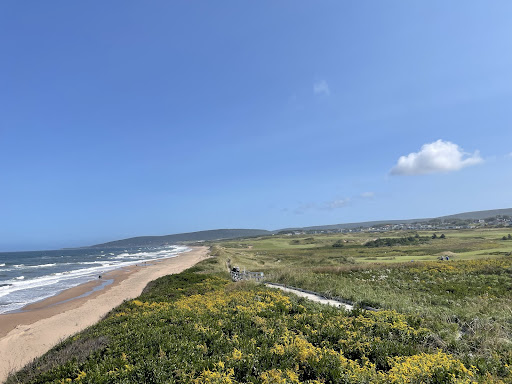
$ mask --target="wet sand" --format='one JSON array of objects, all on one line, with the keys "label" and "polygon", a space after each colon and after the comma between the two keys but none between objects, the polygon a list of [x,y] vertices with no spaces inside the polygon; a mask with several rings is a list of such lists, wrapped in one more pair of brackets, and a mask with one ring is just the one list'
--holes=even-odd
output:
[{"label": "wet sand", "polygon": [[191,247],[192,251],[179,254],[175,257],[112,271],[103,275],[101,279],[95,280],[64,291],[57,295],[25,307],[19,312],[0,315],[0,383],[5,380],[9,372],[19,369],[35,358],[43,354],[51,348],[61,340],[74,334],[97,322],[112,309],[120,304],[125,300],[139,296],[147,283],[161,276],[181,272],[207,257],[208,247]]}]

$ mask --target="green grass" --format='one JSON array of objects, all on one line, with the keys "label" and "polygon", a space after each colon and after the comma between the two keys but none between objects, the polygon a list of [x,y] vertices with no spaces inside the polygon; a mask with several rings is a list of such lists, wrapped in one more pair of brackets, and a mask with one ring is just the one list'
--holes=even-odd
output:
[{"label": "green grass", "polygon": [[[353,263],[366,263],[370,262],[389,263],[435,260],[445,252],[453,252],[452,259],[470,259],[502,256],[512,251],[512,240],[504,241],[500,239],[512,230],[506,229],[452,230],[435,232],[439,235],[444,232],[446,239],[440,239],[430,240],[425,243],[412,245],[387,247],[364,247],[364,243],[380,238],[401,238],[405,236],[414,236],[416,232],[397,231],[384,233],[356,233],[320,235],[280,236],[273,236],[237,241],[228,241],[217,243],[224,253],[228,254],[234,264],[239,263],[249,268],[265,270],[282,267],[284,265],[303,266],[307,267],[312,262],[323,265],[347,264],[347,260]],[[339,240],[346,241],[344,247],[336,248],[331,246]],[[434,232],[421,231],[417,234],[422,237],[431,237]],[[314,242],[305,244],[303,240],[314,237]]]}]

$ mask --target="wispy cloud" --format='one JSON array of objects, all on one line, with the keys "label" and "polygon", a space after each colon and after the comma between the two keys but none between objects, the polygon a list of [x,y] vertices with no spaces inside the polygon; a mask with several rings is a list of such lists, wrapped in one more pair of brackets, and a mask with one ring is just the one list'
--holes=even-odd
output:
[{"label": "wispy cloud", "polygon": [[319,80],[314,83],[313,88],[314,94],[320,95],[324,95],[328,96],[330,95],[330,91],[328,83],[324,80]]},{"label": "wispy cloud", "polygon": [[302,203],[295,209],[292,211],[296,214],[303,214],[307,212],[314,211],[332,211],[344,207],[350,203],[350,198],[343,198],[339,199],[328,201],[321,203],[315,203],[311,202],[307,203]]},{"label": "wispy cloud", "polygon": [[375,197],[375,193],[373,192],[364,192],[362,193],[361,193],[360,197],[363,198],[367,199],[371,199]]},{"label": "wispy cloud", "polygon": [[450,172],[459,170],[465,167],[475,165],[484,161],[480,156],[479,151],[476,151],[472,154],[464,152],[458,145],[448,141],[438,140],[435,142],[423,145],[419,152],[415,152],[411,153],[406,156],[401,156],[396,164],[391,171],[391,175],[417,175],[424,174]]},{"label": "wispy cloud", "polygon": [[333,210],[344,207],[351,202],[349,198],[345,198],[343,199],[338,199],[327,202],[321,207],[321,209],[326,210]]},{"label": "wispy cloud", "polygon": [[294,209],[290,209],[286,208],[281,210],[281,211],[286,213],[291,212],[295,214],[304,214],[310,212],[318,212],[322,211],[327,212],[334,211],[348,206],[354,203],[361,202],[361,201],[374,199],[376,195],[374,192],[363,192],[363,193],[349,197],[336,198],[334,199],[322,202],[311,202],[301,203]]}]

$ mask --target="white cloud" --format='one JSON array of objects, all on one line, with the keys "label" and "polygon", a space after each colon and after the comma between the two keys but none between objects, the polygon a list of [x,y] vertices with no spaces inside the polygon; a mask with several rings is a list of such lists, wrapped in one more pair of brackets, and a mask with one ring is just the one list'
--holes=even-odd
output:
[{"label": "white cloud", "polygon": [[375,197],[375,193],[373,192],[363,192],[365,193],[361,193],[360,197],[370,199]]},{"label": "white cloud", "polygon": [[477,164],[483,161],[478,151],[471,154],[465,152],[456,144],[447,141],[437,140],[435,142],[423,145],[420,151],[415,153],[413,152],[406,156],[401,156],[396,164],[391,171],[391,175],[414,175],[455,171],[465,167]]},{"label": "white cloud", "polygon": [[321,81],[316,81],[313,86],[313,87],[314,94],[323,95],[321,94],[328,96],[330,95],[330,90],[328,84],[325,80],[319,80]]}]

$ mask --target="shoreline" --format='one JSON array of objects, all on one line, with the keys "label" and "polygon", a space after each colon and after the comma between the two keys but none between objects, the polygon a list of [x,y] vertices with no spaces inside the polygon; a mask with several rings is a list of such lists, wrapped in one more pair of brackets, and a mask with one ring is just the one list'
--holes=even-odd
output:
[{"label": "shoreline", "polygon": [[[125,267],[118,270],[114,270],[104,274],[105,278],[89,281],[62,291],[53,296],[28,304],[17,310],[10,312],[0,314],[0,340],[19,325],[28,325],[45,318],[50,317],[57,313],[76,308],[83,304],[87,299],[92,299],[126,279],[131,274],[137,271],[139,267]],[[96,289],[106,281],[111,281],[111,283],[99,290]]]},{"label": "shoreline", "polygon": [[30,304],[15,312],[0,314],[0,382],[4,381],[9,373],[19,369],[37,357],[41,356],[60,341],[96,323],[112,309],[121,304],[124,300],[128,300],[139,296],[146,285],[151,281],[163,276],[180,272],[207,258],[208,247],[190,247],[191,251],[180,253],[174,257],[163,259],[146,264],[139,264],[114,270],[104,274],[101,279],[91,281],[63,291],[49,298]]}]

